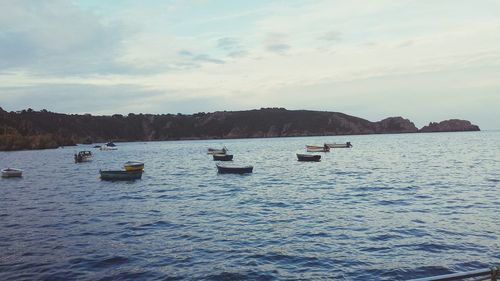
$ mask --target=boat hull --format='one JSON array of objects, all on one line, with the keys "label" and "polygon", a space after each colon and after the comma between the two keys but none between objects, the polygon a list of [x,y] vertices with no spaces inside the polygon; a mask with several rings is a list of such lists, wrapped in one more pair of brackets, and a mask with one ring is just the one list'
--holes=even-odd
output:
[{"label": "boat hull", "polygon": [[218,173],[225,174],[239,174],[252,173],[253,171],[253,166],[249,166],[233,167],[217,165]]},{"label": "boat hull", "polygon": [[92,153],[89,151],[81,151],[76,155],[74,157],[75,163],[88,162],[92,161]]},{"label": "boat hull", "polygon": [[297,154],[298,161],[311,162],[319,162],[321,158],[321,155],[317,155],[301,154]]},{"label": "boat hull", "polygon": [[329,152],[330,150],[331,149],[317,148],[307,148],[306,151],[309,152]]},{"label": "boat hull", "polygon": [[331,149],[327,146],[316,146],[306,145],[306,148],[307,152],[329,152],[330,150]]},{"label": "boat hull", "polygon": [[144,163],[140,162],[126,162],[124,166],[125,170],[128,171],[140,171],[144,170]]},{"label": "boat hull", "polygon": [[118,150],[117,149],[116,147],[102,146],[100,148],[101,151]]},{"label": "boat hull", "polygon": [[101,180],[109,180],[113,181],[124,180],[124,181],[141,179],[143,171],[100,171],[100,176]]},{"label": "boat hull", "polygon": [[353,145],[349,142],[345,143],[339,143],[325,144],[325,146],[328,146],[330,148],[351,148],[352,146]]},{"label": "boat hull", "polygon": [[233,155],[225,154],[214,154],[213,156],[213,160],[216,161],[232,161],[233,159]]},{"label": "boat hull", "polygon": [[226,150],[222,149],[223,150],[209,150],[207,154],[213,155],[216,154],[226,154]]},{"label": "boat hull", "polygon": [[16,169],[3,169],[1,172],[2,177],[5,178],[18,177],[22,177],[22,170]]}]

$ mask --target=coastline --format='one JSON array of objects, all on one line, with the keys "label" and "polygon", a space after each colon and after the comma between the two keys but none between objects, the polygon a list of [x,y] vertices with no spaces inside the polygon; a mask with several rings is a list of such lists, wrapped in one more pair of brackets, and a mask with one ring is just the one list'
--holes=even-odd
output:
[{"label": "coastline", "polygon": [[[114,143],[146,143],[165,142],[188,141],[204,141],[227,140],[237,140],[278,139],[298,138],[319,137],[333,137],[362,136],[385,135],[427,134],[440,133],[478,133],[499,132],[500,130],[482,130],[480,131],[458,131],[436,132],[412,132],[390,133],[370,133],[360,134],[326,135],[312,135],[290,136],[249,137],[245,137],[219,138],[190,138],[176,139],[154,140],[113,140]],[[63,145],[55,147],[39,148],[28,149],[8,150],[0,150],[0,152],[9,152],[28,151],[45,150],[58,149],[68,147],[88,146],[95,145],[100,145],[105,143],[108,141],[101,141],[103,142],[87,143],[79,143],[67,145]]]},{"label": "coastline", "polygon": [[433,122],[419,129],[408,119],[401,117],[389,117],[379,121],[371,121],[342,113],[336,112],[301,110],[287,110],[283,108],[263,108],[258,110],[212,112],[214,113],[198,113],[190,115],[174,114],[155,115],[145,114],[114,115],[110,116],[72,115],[42,111],[25,110],[18,112],[7,112],[0,109],[0,151],[46,149],[83,144],[103,143],[110,141],[120,142],[135,141],[209,140],[268,138],[279,137],[334,136],[436,132],[480,131],[479,127],[466,120],[450,119],[437,123]]}]

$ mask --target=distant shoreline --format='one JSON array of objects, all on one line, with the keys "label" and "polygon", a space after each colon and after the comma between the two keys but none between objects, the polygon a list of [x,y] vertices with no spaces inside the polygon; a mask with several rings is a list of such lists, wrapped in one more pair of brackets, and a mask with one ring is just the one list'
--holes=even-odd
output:
[{"label": "distant shoreline", "polygon": [[263,108],[259,110],[237,111],[228,111],[208,113],[202,112],[190,115],[176,114],[153,115],[149,114],[137,114],[105,116],[79,115],[72,115],[41,111],[25,110],[18,112],[6,112],[0,108],[0,151],[46,149],[83,144],[104,143],[109,141],[122,142],[197,140],[212,140],[264,138],[337,136],[434,132],[480,131],[479,127],[466,120],[452,119],[436,123],[432,122],[419,130],[410,120],[399,117],[391,117],[375,122],[337,112],[298,110],[287,110],[283,108]]},{"label": "distant shoreline", "polygon": [[[338,135],[319,135],[297,136],[268,137],[254,137],[242,138],[206,139],[197,139],[157,140],[124,140],[112,141],[118,143],[146,143],[165,142],[188,141],[197,141],[238,140],[270,139],[291,138],[298,138],[321,137],[333,137],[337,136],[341,137],[350,136],[360,136],[383,135],[393,135],[416,134],[439,133],[466,133],[489,132],[500,132],[500,130],[484,130],[480,131],[458,131],[436,132],[426,132],[404,133],[386,133],[364,134]],[[56,147],[44,148],[29,149],[11,150],[0,150],[0,152],[13,152],[28,151],[45,150],[75,147],[85,146],[102,145],[107,142],[95,142],[97,143],[87,144],[79,143],[72,145],[68,145]]]}]

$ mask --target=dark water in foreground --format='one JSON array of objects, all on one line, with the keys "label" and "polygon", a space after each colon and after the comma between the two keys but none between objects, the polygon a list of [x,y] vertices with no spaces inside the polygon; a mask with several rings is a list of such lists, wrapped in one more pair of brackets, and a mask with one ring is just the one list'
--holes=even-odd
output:
[{"label": "dark water in foreground", "polygon": [[[221,146],[221,141],[190,141],[135,143],[120,143],[118,151],[101,151],[94,149],[94,162],[74,165],[72,155],[86,146],[53,150],[0,153],[0,167],[18,167],[25,170],[23,179],[0,179],[0,280],[37,279],[136,280],[400,280],[481,268],[500,263],[500,132],[465,133],[447,133],[237,140],[222,141],[234,156],[235,163],[254,164],[254,173],[250,175],[217,175],[214,161],[206,153],[206,148]],[[126,160],[142,160],[147,164],[143,180],[132,182],[101,182],[98,177],[98,169],[119,169]],[[324,155],[320,163],[297,163],[295,153],[304,151],[304,144],[320,144],[335,141],[352,141],[353,149],[336,149]]]}]

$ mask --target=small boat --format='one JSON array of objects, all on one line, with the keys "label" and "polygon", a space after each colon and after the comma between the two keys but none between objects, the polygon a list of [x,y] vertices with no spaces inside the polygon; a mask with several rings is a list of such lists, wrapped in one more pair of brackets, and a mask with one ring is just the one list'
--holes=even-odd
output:
[{"label": "small boat", "polygon": [[333,143],[329,144],[325,143],[325,146],[328,146],[330,148],[351,148],[352,146],[353,145],[349,142],[345,142],[347,143]]},{"label": "small boat", "polygon": [[125,171],[117,170],[113,171],[113,170],[104,171],[100,170],[100,176],[101,180],[132,180],[141,179],[143,171],[142,170],[138,171]]},{"label": "small boat", "polygon": [[307,152],[329,152],[330,150],[331,149],[327,146],[326,145],[322,146],[306,145],[306,148]]},{"label": "small boat", "polygon": [[304,161],[315,162],[319,162],[321,158],[321,155],[303,154],[297,154],[298,161]]},{"label": "small boat", "polygon": [[129,161],[124,164],[125,171],[140,171],[144,170],[144,164],[143,162],[133,161]]},{"label": "small boat", "polygon": [[218,173],[232,173],[237,174],[252,173],[253,171],[253,166],[247,165],[249,166],[230,166],[217,164]]},{"label": "small boat", "polygon": [[95,145],[94,148],[101,148],[101,145]]},{"label": "small boat", "polygon": [[116,147],[116,146],[113,142],[109,142],[105,144],[107,145],[105,146],[112,147]]},{"label": "small boat", "polygon": [[233,157],[233,155],[227,154],[213,154],[213,160],[216,161],[232,161]]},{"label": "small boat", "polygon": [[92,153],[89,151],[80,151],[79,153],[74,155],[75,164],[76,163],[87,162],[92,161]]},{"label": "small boat", "polygon": [[2,177],[6,178],[11,177],[22,177],[22,173],[23,171],[19,169],[7,168],[1,170]]},{"label": "small boat", "polygon": [[104,145],[100,147],[100,150],[105,151],[113,150],[117,150],[117,147]]},{"label": "small boat", "polygon": [[208,148],[208,154],[212,154],[210,155],[217,154],[226,154],[228,150],[226,147],[221,148],[223,149]]}]

